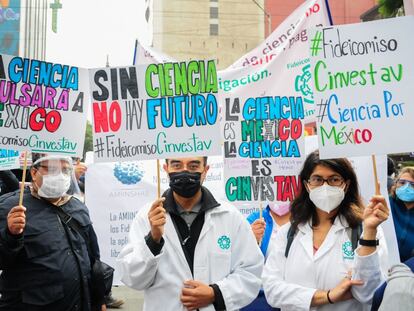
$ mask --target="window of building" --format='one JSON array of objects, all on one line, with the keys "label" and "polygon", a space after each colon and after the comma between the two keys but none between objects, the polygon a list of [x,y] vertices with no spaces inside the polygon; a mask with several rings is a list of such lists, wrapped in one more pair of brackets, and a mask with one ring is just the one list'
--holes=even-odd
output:
[{"label": "window of building", "polygon": [[214,18],[217,19],[218,17],[218,7],[210,7],[210,18]]},{"label": "window of building", "polygon": [[218,36],[219,29],[218,24],[210,24],[210,36]]}]

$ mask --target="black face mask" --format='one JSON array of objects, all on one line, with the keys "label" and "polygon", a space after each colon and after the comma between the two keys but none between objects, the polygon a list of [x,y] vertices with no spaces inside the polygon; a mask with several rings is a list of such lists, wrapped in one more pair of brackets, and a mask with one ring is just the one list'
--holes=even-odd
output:
[{"label": "black face mask", "polygon": [[201,173],[197,172],[191,173],[187,171],[180,172],[174,172],[169,174],[170,181],[169,184],[170,188],[179,195],[186,198],[190,198],[194,196],[198,191],[201,187]]}]

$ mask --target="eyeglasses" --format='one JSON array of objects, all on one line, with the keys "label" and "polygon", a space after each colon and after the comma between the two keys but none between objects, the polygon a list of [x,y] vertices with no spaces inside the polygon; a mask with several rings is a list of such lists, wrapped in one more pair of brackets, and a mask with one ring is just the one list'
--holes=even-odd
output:
[{"label": "eyeglasses", "polygon": [[71,175],[72,171],[72,168],[68,167],[59,167],[42,165],[38,165],[38,167],[40,167],[44,169],[48,174],[55,175],[59,174],[61,172],[65,175]]},{"label": "eyeglasses", "polygon": [[338,176],[332,176],[325,179],[320,176],[317,175],[311,176],[308,181],[307,181],[310,186],[316,186],[314,187],[321,186],[326,182],[331,186],[337,186],[335,187],[341,186],[344,184],[344,180],[342,177]]},{"label": "eyeglasses", "polygon": [[403,186],[407,184],[410,184],[413,188],[414,186],[414,182],[409,180],[403,179],[398,179],[396,183],[397,183],[397,186]]}]

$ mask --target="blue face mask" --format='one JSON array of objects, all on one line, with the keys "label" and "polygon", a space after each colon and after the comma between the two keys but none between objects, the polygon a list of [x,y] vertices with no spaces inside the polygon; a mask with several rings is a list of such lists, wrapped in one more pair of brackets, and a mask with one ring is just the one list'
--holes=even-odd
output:
[{"label": "blue face mask", "polygon": [[406,183],[406,184],[396,189],[396,194],[399,199],[405,202],[414,202],[414,188],[408,183]]}]

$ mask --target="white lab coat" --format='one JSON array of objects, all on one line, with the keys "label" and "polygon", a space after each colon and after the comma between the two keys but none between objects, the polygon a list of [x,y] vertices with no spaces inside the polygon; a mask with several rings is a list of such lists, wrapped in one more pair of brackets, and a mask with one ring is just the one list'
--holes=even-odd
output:
[{"label": "white lab coat", "polygon": [[[310,224],[299,225],[289,253],[288,260],[285,256],[285,250],[287,242],[287,234],[290,227],[290,223],[283,226],[270,244],[271,249],[264,268],[262,279],[266,298],[269,304],[284,311],[316,310],[321,311],[356,311],[369,310],[369,305],[375,291],[385,280],[387,265],[387,250],[381,227],[379,226],[377,236],[380,244],[375,252],[370,255],[361,257],[357,255],[357,249],[352,255],[352,246],[349,238],[351,230],[343,217],[337,217],[327,236],[314,256],[313,251],[313,232]],[[352,287],[353,299],[343,302],[310,308],[312,298],[316,290],[327,290],[335,288],[352,268],[353,279],[363,280],[365,285]]]},{"label": "white lab coat", "polygon": [[[149,206],[141,210],[134,219],[129,236],[129,242],[123,249],[119,255],[117,261],[122,281],[128,286],[138,290],[144,290],[144,311],[175,311],[186,310],[180,301],[180,297],[184,281],[192,279],[208,284],[217,284],[221,290],[227,310],[237,310],[248,304],[256,298],[261,286],[261,275],[264,263],[264,259],[249,225],[237,209],[229,205],[222,204],[217,207],[206,211],[204,224],[197,243],[194,255],[194,278],[192,275],[170,216],[167,212],[164,236],[165,243],[160,254],[154,257],[143,238],[151,231],[148,216]],[[229,249],[221,248],[218,242],[219,238],[225,236],[229,238],[231,245]],[[214,306],[210,305],[199,310],[214,310]]]}]

